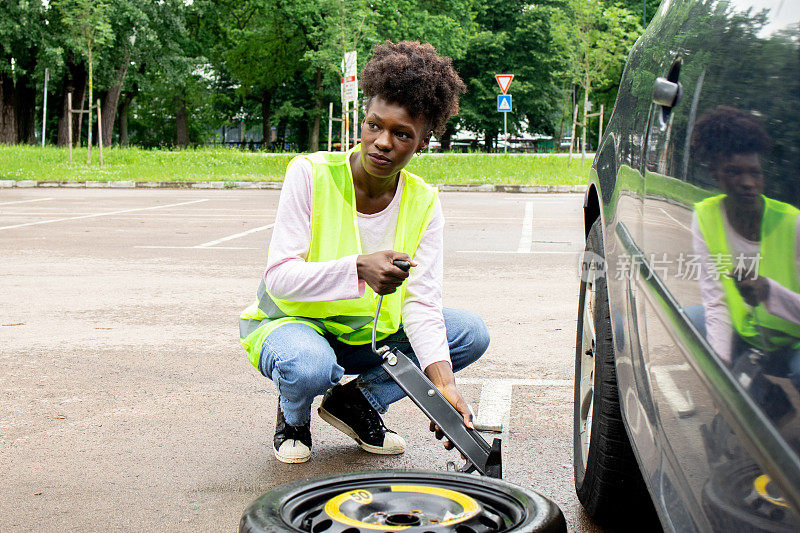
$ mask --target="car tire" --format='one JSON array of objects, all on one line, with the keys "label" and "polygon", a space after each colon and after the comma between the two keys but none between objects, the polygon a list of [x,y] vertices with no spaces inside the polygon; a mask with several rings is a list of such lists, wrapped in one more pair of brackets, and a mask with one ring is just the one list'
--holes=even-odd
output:
[{"label": "car tire", "polygon": [[769,480],[757,464],[748,459],[722,463],[714,468],[709,480],[703,488],[702,497],[703,507],[715,531],[736,530],[744,530],[754,533],[788,533],[800,530],[800,525],[786,502],[776,493]]},{"label": "car tire", "polygon": [[573,449],[574,478],[577,495],[587,514],[597,523],[609,525],[651,524],[658,529],[658,523],[652,503],[638,467],[622,418],[615,364],[615,357],[605,270],[605,263],[600,218],[591,227],[586,240],[586,250],[582,264],[576,349]]},{"label": "car tire", "polygon": [[[388,487],[402,486],[400,493],[407,494],[414,510],[381,518],[387,522],[390,516],[400,516],[406,519],[405,527],[390,526],[387,530],[402,530],[408,532],[454,532],[458,533],[523,532],[567,533],[564,515],[555,503],[533,491],[493,478],[449,472],[387,470],[331,475],[289,483],[275,488],[251,503],[241,518],[239,533],[284,533],[289,532],[322,533],[374,533],[384,528],[376,529],[376,524],[357,521],[358,513],[371,513],[373,517],[384,509],[377,504],[377,496]],[[436,494],[471,498],[479,504],[480,511],[469,519],[452,524],[440,523],[436,525],[414,524],[409,519],[429,513],[426,505],[434,506]],[[356,502],[350,502],[341,495],[365,491],[369,498]],[[398,492],[390,491],[395,505],[391,513],[397,513],[404,503]],[[339,513],[344,507],[344,500],[350,506],[350,510]],[[332,508],[337,512],[328,514]]]}]

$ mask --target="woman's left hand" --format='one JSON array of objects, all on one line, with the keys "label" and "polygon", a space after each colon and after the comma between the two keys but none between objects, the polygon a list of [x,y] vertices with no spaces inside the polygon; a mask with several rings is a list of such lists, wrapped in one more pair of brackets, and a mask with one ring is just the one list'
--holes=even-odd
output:
[{"label": "woman's left hand", "polygon": [[735,272],[732,276],[740,293],[747,304],[754,307],[767,300],[769,296],[769,284],[766,277],[760,276],[756,276],[751,278],[747,278]]},{"label": "woman's left hand", "polygon": [[[473,416],[468,404],[460,394],[456,388],[455,379],[450,363],[446,361],[440,361],[427,366],[424,372],[427,376],[442,394],[455,408],[462,415],[465,426],[469,428],[473,428],[472,420]],[[434,432],[437,439],[441,440],[444,436],[443,432],[432,421],[430,424],[430,431]],[[453,444],[449,441],[445,439],[444,446],[448,450],[453,448]]]}]

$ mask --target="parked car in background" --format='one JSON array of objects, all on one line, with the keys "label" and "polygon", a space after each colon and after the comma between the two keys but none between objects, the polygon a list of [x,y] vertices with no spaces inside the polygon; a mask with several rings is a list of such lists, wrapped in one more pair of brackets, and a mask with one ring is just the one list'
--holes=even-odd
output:
[{"label": "parked car in background", "polygon": [[574,464],[576,493],[588,514],[597,521],[645,530],[657,524],[670,531],[800,531],[800,238],[798,234],[800,195],[800,3],[780,0],[664,0],[651,24],[630,53],[611,119],[597,151],[585,200],[586,250],[582,265],[575,375]]}]

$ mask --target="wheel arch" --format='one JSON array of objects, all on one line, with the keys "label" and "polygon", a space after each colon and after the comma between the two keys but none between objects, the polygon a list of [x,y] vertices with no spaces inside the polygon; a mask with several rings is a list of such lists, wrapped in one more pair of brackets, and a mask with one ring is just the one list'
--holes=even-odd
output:
[{"label": "wheel arch", "polygon": [[595,221],[601,218],[600,198],[595,183],[590,183],[584,198],[584,236],[587,237],[591,228]]}]

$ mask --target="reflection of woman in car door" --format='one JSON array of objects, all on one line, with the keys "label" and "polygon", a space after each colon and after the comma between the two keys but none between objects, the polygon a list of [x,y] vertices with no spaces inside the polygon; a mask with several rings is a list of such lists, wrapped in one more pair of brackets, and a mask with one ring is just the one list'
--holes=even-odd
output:
[{"label": "reflection of woman in car door", "polygon": [[730,107],[720,106],[704,115],[695,125],[692,144],[696,157],[707,166],[723,193],[696,203],[692,227],[694,249],[702,265],[700,282],[705,318],[706,337],[718,355],[729,365],[734,365],[743,354],[759,354],[763,360],[759,362],[768,373],[787,376],[800,389],[800,232],[798,228],[800,210],[789,204],[763,196],[764,183],[760,156],[770,148],[770,139],[758,118],[751,114]]}]

